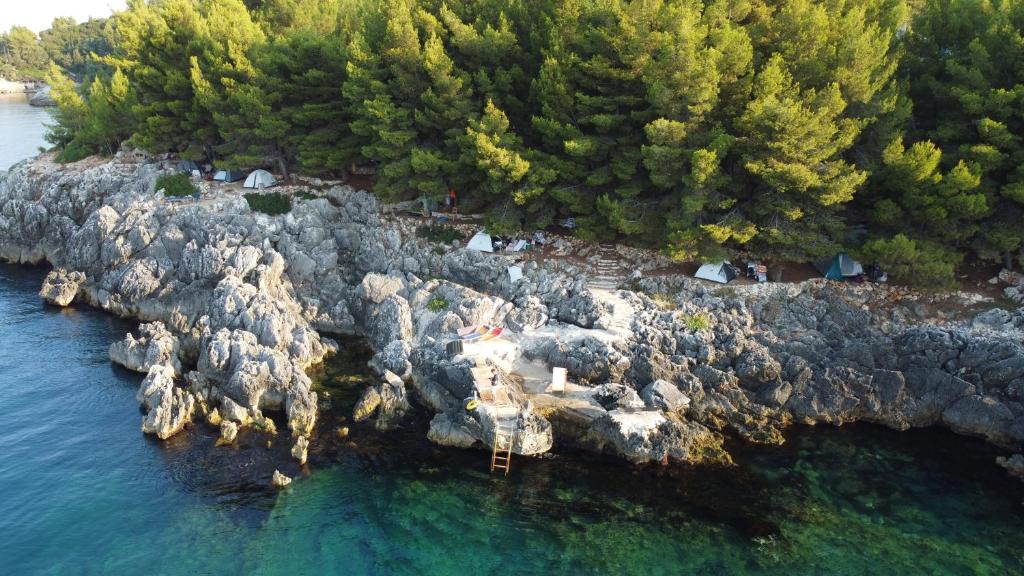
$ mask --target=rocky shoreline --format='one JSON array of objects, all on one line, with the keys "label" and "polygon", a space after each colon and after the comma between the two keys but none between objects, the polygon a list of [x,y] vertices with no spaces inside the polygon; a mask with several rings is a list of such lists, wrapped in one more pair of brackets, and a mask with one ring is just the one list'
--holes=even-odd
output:
[{"label": "rocky shoreline", "polygon": [[[487,406],[467,412],[475,370],[496,368],[512,388],[517,420],[513,451],[532,456],[566,445],[619,456],[632,462],[729,463],[725,436],[761,443],[781,443],[781,430],[793,422],[835,424],[865,420],[899,429],[937,425],[985,439],[1007,450],[1001,463],[1019,474],[1024,433],[1024,310],[988,310],[964,319],[938,322],[921,313],[919,296],[889,287],[813,282],[715,288],[682,276],[648,276],[630,283],[635,290],[591,290],[586,271],[569,262],[523,262],[523,278],[513,283],[506,271],[515,257],[485,254],[416,237],[415,223],[388,214],[371,195],[342,185],[323,190],[312,199],[297,199],[290,214],[274,217],[253,213],[239,195],[214,194],[197,203],[172,203],[154,190],[156,177],[173,168],[123,152],[109,162],[92,159],[61,167],[45,154],[0,174],[0,260],[54,266],[40,294],[58,306],[77,301],[144,321],[139,333],[111,346],[110,359],[147,375],[139,390],[143,431],[165,439],[200,419],[220,429],[222,441],[230,443],[240,426],[275,431],[267,412],[284,413],[295,459],[304,461],[322,403],[305,371],[338,349],[327,333],[364,336],[375,353],[369,363],[382,379],[364,393],[356,412],[382,429],[401,425],[405,411],[421,406],[434,414],[427,437],[440,444],[465,447],[490,445],[499,415]],[[445,347],[459,329],[481,323],[511,328],[500,342],[473,344],[454,356]],[[545,387],[555,366],[567,368],[571,385],[567,392],[551,393]]]}]

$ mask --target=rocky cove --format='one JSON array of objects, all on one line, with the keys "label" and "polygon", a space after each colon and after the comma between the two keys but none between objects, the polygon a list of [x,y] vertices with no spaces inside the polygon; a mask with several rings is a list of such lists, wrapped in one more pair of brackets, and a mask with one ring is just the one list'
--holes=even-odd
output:
[{"label": "rocky cove", "polygon": [[[994,309],[941,322],[919,312],[920,298],[895,289],[814,281],[715,289],[681,276],[647,276],[631,283],[636,290],[591,290],[586,273],[570,263],[524,263],[522,280],[513,283],[507,274],[510,258],[432,243],[416,236],[414,224],[387,213],[370,194],[344,186],[329,187],[312,199],[297,199],[291,213],[276,218],[252,212],[241,196],[213,195],[197,203],[168,203],[155,188],[156,178],[172,166],[122,153],[110,161],[91,159],[61,167],[46,155],[19,164],[0,177],[0,258],[10,262],[53,265],[40,294],[58,306],[77,301],[144,322],[138,332],[111,346],[110,359],[146,375],[138,391],[143,431],[167,439],[190,424],[218,426],[222,442],[232,442],[240,427],[276,428],[268,413],[283,413],[293,457],[304,462],[324,399],[316,393],[306,371],[339,349],[330,334],[363,336],[374,352],[370,363],[382,381],[364,393],[358,411],[384,429],[403,425],[403,412],[423,408],[433,414],[427,436],[436,443],[467,448],[492,443],[497,416],[487,408],[468,412],[463,401],[472,394],[475,368],[496,368],[512,386],[520,423],[513,446],[517,454],[537,455],[562,445],[617,456],[635,463],[730,463],[727,437],[755,443],[782,443],[782,430],[794,423],[838,425],[862,420],[898,429],[938,426],[985,439],[1005,450],[1004,467],[1021,475],[1024,432],[1024,311]],[[513,328],[500,343],[471,345],[454,356],[445,347],[459,329],[481,323]],[[542,386],[552,367],[566,367],[572,387],[563,394],[548,394]],[[669,295],[669,305],[650,294]]]}]

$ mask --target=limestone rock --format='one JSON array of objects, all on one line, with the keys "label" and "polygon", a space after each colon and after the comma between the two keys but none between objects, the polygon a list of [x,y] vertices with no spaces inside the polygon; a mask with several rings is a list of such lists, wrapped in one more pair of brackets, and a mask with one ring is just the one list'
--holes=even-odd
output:
[{"label": "limestone rock", "polygon": [[299,461],[300,464],[306,464],[308,456],[309,440],[304,436],[298,436],[291,450],[292,457]]},{"label": "limestone rock", "polygon": [[82,284],[86,281],[85,273],[74,271],[68,271],[64,269],[55,269],[48,273],[39,294],[41,298],[52,304],[63,307],[69,305],[76,297]]},{"label": "limestone rock", "polygon": [[180,346],[180,340],[169,332],[161,321],[139,325],[140,336],[136,338],[129,332],[122,341],[111,344],[109,351],[109,356],[112,361],[134,371],[146,373],[153,365],[167,365],[172,367],[177,375],[181,373],[181,363],[179,358]]},{"label": "limestone rock", "polygon": [[191,420],[195,409],[195,400],[191,393],[174,385],[174,369],[164,365],[157,365],[152,367],[140,386],[137,396],[146,412],[142,422],[142,432],[152,434],[163,440],[181,431]]},{"label": "limestone rock", "polygon": [[272,476],[271,485],[276,488],[282,488],[287,486],[291,484],[293,480],[289,477],[283,474],[279,471],[275,470]]},{"label": "limestone rock", "polygon": [[997,457],[995,461],[1012,475],[1024,481],[1024,454],[1017,453],[1009,457]]},{"label": "limestone rock", "polygon": [[664,380],[656,380],[644,388],[640,394],[648,408],[656,410],[663,410],[669,412],[679,412],[684,410],[690,405],[690,399],[684,394],[673,384]]},{"label": "limestone rock", "polygon": [[220,425],[220,441],[229,444],[234,442],[237,436],[238,430],[238,426],[234,421],[228,420],[223,420]]}]

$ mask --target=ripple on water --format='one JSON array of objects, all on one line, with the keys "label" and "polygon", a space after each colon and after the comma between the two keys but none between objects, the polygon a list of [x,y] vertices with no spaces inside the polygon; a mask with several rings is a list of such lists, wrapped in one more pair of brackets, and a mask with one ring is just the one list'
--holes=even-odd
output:
[{"label": "ripple on water", "polygon": [[[165,443],[141,435],[135,392],[142,376],[109,365],[106,348],[134,325],[85,308],[64,312],[40,304],[36,293],[45,271],[0,265],[0,562],[9,574],[127,574],[145,571],[162,574],[445,574],[513,572],[519,574],[1008,574],[1024,572],[1023,489],[991,463],[996,452],[979,442],[939,432],[898,433],[864,426],[794,430],[785,446],[775,448],[737,447],[735,469],[642,470],[574,455],[543,460],[517,459],[509,479],[489,476],[483,452],[438,449],[422,442],[424,420],[410,430],[382,436],[352,425],[352,446],[331,446],[314,451],[314,471],[303,471],[287,460],[288,441],[244,433],[237,448],[214,446],[216,432],[202,425]],[[363,377],[351,371],[366,359],[355,348],[316,376],[338,405],[353,401]],[[266,479],[279,464],[298,480],[281,493],[268,489]],[[328,413],[322,422],[327,435],[336,423]]]}]

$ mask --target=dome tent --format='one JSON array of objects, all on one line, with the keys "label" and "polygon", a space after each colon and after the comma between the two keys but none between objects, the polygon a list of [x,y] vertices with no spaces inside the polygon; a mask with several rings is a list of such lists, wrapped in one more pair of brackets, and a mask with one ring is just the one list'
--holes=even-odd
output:
[{"label": "dome tent", "polygon": [[223,182],[234,182],[240,180],[245,177],[244,172],[240,170],[219,170],[213,175],[213,180]]},{"label": "dome tent", "polygon": [[260,189],[269,187],[275,185],[276,181],[271,173],[265,170],[257,169],[250,173],[246,179],[243,185],[244,188],[253,188]]},{"label": "dome tent", "polygon": [[816,267],[827,279],[836,280],[842,280],[846,278],[856,277],[864,273],[863,266],[843,251],[831,259],[826,259],[816,263]]},{"label": "dome tent", "polygon": [[726,284],[732,280],[737,276],[736,268],[727,261],[720,261],[720,262],[704,264],[698,270],[695,275],[696,278]]}]

